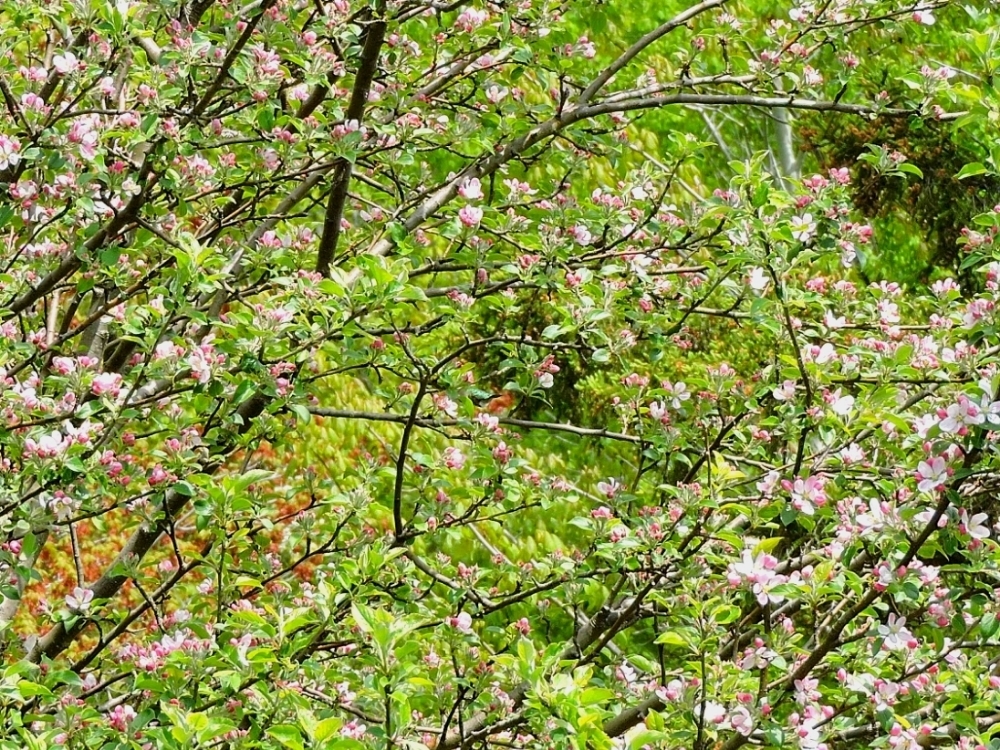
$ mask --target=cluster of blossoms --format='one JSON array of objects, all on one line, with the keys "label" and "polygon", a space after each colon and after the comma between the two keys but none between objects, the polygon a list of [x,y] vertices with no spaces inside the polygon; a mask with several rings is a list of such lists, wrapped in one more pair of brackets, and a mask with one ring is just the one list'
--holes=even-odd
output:
[{"label": "cluster of blossoms", "polygon": [[[534,0],[368,5],[357,1],[159,4],[122,0],[87,15],[69,5],[23,3],[0,14],[10,25],[1,132],[0,415],[0,627],[11,643],[6,699],[19,710],[0,729],[0,743],[76,746],[214,744],[458,747],[478,738],[524,748],[632,744],[822,748],[850,741],[910,750],[950,737],[963,748],[988,739],[999,682],[987,647],[996,637],[994,528],[1000,407],[995,339],[1000,263],[992,259],[1000,213],[994,208],[960,233],[966,269],[982,268],[982,284],[961,272],[923,287],[888,281],[872,261],[877,229],[851,204],[867,187],[852,183],[853,164],[798,179],[794,152],[781,169],[706,156],[696,137],[747,140],[733,102],[750,103],[793,149],[796,108],[940,119],[957,90],[972,100],[977,76],[919,59],[900,98],[867,89],[874,63],[861,44],[903,33],[899,52],[939,45],[938,3],[801,2],[783,18],[705,2],[629,41],[580,32],[571,4]],[[707,129],[653,140],[638,112],[694,103]],[[883,178],[903,179],[922,163],[902,142],[872,147],[860,162]],[[952,725],[958,696],[981,691]]]},{"label": "cluster of blossoms", "polygon": [[761,606],[779,604],[785,600],[785,595],[774,590],[785,584],[797,585],[803,578],[808,578],[812,572],[812,568],[808,566],[801,571],[797,570],[788,575],[777,572],[779,565],[778,559],[768,553],[760,552],[755,555],[749,550],[744,550],[739,562],[730,563],[727,576],[728,583],[732,587],[749,586],[756,600]]}]

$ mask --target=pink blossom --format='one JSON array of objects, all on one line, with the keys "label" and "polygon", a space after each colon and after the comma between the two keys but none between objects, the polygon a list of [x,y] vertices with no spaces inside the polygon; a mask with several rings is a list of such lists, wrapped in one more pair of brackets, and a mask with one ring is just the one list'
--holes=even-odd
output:
[{"label": "pink blossom", "polygon": [[469,200],[481,200],[484,196],[479,178],[471,178],[462,183],[458,190],[459,195]]},{"label": "pink blossom", "polygon": [[900,322],[899,308],[897,304],[889,300],[880,300],[876,306],[880,316],[880,322],[885,325],[893,325]]},{"label": "pink blossom", "polygon": [[855,398],[849,394],[845,395],[841,395],[840,389],[829,395],[829,402],[831,410],[839,416],[847,416],[852,410],[855,402]]},{"label": "pink blossom", "polygon": [[79,62],[78,58],[70,50],[62,53],[55,55],[52,61],[53,66],[58,74],[65,75],[75,70]]},{"label": "pink blossom", "polygon": [[367,732],[367,726],[359,721],[358,719],[352,719],[342,726],[340,730],[341,735],[350,739],[359,740],[363,738]]},{"label": "pink blossom", "polygon": [[784,381],[781,387],[772,390],[772,394],[775,399],[779,401],[788,401],[794,398],[796,389],[796,382],[790,379]]},{"label": "pink blossom", "polygon": [[446,394],[440,393],[434,395],[432,399],[435,407],[440,411],[444,412],[448,416],[452,418],[456,418],[458,413],[458,404],[448,397]]},{"label": "pink blossom", "polygon": [[673,384],[667,383],[662,384],[663,389],[669,394],[668,398],[671,407],[676,410],[680,410],[685,402],[691,399],[691,393],[688,391],[685,383],[679,381]]},{"label": "pink blossom", "polygon": [[609,499],[613,499],[623,488],[616,478],[611,478],[605,482],[598,482],[597,489]]},{"label": "pink blossom", "polygon": [[477,227],[483,218],[484,213],[482,209],[475,206],[468,205],[459,210],[459,219],[464,226],[471,228]]},{"label": "pink blossom", "polygon": [[54,357],[52,363],[53,371],[61,375],[70,375],[76,372],[77,367],[77,363],[75,359],[68,357]]},{"label": "pink blossom", "polygon": [[865,452],[857,443],[852,443],[843,449],[840,454],[841,460],[846,464],[858,464],[865,460]]},{"label": "pink blossom", "polygon": [[779,484],[780,476],[778,471],[772,470],[765,475],[761,480],[756,483],[756,488],[766,497],[771,497]]},{"label": "pink blossom", "polygon": [[593,237],[590,231],[582,224],[578,224],[571,228],[568,232],[577,242],[579,244],[585,246],[590,245],[593,240]]},{"label": "pink blossom", "polygon": [[988,315],[993,312],[995,305],[992,300],[984,299],[974,299],[967,305],[963,314],[963,323],[966,328],[972,328],[979,323],[987,319]]},{"label": "pink blossom", "polygon": [[120,394],[122,382],[122,376],[117,373],[110,373],[104,372],[95,375],[91,385],[91,392],[96,396],[108,395],[115,399]]},{"label": "pink blossom", "polygon": [[806,84],[810,86],[817,86],[822,85],[824,78],[821,73],[814,68],[808,65],[803,68],[803,76]]},{"label": "pink blossom", "polygon": [[695,707],[696,714],[702,716],[705,722],[709,724],[719,725],[724,723],[726,719],[726,710],[724,706],[718,703],[712,701],[708,701]]},{"label": "pink blossom", "polygon": [[44,433],[36,439],[30,437],[25,440],[24,445],[24,452],[26,456],[36,456],[39,458],[49,458],[57,456],[63,453],[69,447],[70,443],[63,435],[60,431],[56,430],[48,433]]},{"label": "pink blossom", "polygon": [[171,341],[163,341],[156,345],[153,356],[154,360],[171,359],[175,359],[184,355],[184,348]]},{"label": "pink blossom", "polygon": [[481,412],[476,416],[475,421],[485,429],[490,432],[499,432],[500,430],[498,417],[487,412]]},{"label": "pink blossom", "polygon": [[831,330],[835,330],[843,328],[847,325],[847,321],[845,317],[837,317],[829,311],[827,311],[824,316],[824,325]]},{"label": "pink blossom", "polygon": [[861,532],[862,536],[881,531],[887,521],[891,510],[889,504],[874,498],[869,500],[869,512],[858,514],[856,518],[857,523],[861,528]]},{"label": "pink blossom", "polygon": [[490,15],[488,11],[476,8],[466,8],[462,12],[455,20],[454,25],[459,29],[467,33],[470,33],[477,29],[489,20]]},{"label": "pink blossom", "polygon": [[942,432],[951,434],[966,435],[968,431],[968,427],[982,424],[985,420],[985,416],[977,405],[963,394],[958,397],[958,401],[943,410],[939,410],[938,416],[942,419],[939,426]]},{"label": "pink blossom", "polygon": [[963,508],[959,514],[959,531],[970,536],[975,540],[987,539],[990,535],[990,530],[986,524],[989,516],[985,513],[979,513],[970,517],[967,510]]},{"label": "pink blossom", "polygon": [[834,168],[829,171],[829,177],[839,185],[846,185],[851,183],[851,175],[849,169],[845,167],[840,168]]},{"label": "pink blossom", "polygon": [[136,718],[137,714],[134,708],[127,704],[118,704],[108,715],[108,722],[110,727],[120,732],[126,732],[132,720]]},{"label": "pink blossom", "polygon": [[20,160],[20,154],[21,144],[17,138],[0,134],[0,170],[5,170],[16,166]]},{"label": "pink blossom", "polygon": [[581,36],[578,40],[576,46],[582,56],[586,59],[593,59],[596,55],[596,47],[594,43],[589,40],[587,36]]},{"label": "pink blossom", "polygon": [[825,343],[821,346],[817,346],[807,347],[804,353],[808,361],[810,359],[818,365],[826,364],[836,360],[837,356],[836,350],[831,343]]},{"label": "pink blossom", "polygon": [[470,614],[466,612],[462,612],[455,616],[448,617],[446,621],[448,625],[454,628],[461,633],[470,633],[472,630],[472,618]]},{"label": "pink blossom", "polygon": [[665,405],[658,401],[652,401],[649,406],[649,416],[653,419],[667,425],[670,420]]},{"label": "pink blossom", "polygon": [[513,454],[511,450],[503,440],[493,449],[493,456],[499,463],[504,464],[508,463]]},{"label": "pink blossom", "polygon": [[896,573],[892,567],[887,563],[880,563],[876,569],[876,579],[875,588],[879,591],[883,591],[896,581]]},{"label": "pink blossom", "polygon": [[487,88],[486,92],[487,100],[494,104],[498,104],[509,94],[509,90],[506,88],[493,85]]},{"label": "pink blossom", "polygon": [[259,45],[250,48],[256,63],[256,70],[259,76],[264,77],[271,77],[280,76],[281,72],[280,64],[281,60],[278,54]]},{"label": "pink blossom", "polygon": [[460,469],[465,465],[466,457],[460,449],[453,447],[447,447],[444,452],[444,462],[446,467],[450,469]]},{"label": "pink blossom", "polygon": [[623,540],[629,536],[629,529],[623,525],[618,525],[611,529],[609,536],[609,540],[615,544]]},{"label": "pink blossom", "polygon": [[754,721],[748,709],[743,706],[738,706],[729,713],[729,723],[733,730],[746,737],[750,736],[754,727]]},{"label": "pink blossom", "polygon": [[191,376],[195,378],[198,382],[203,384],[208,383],[211,378],[212,373],[211,368],[211,362],[207,355],[199,348],[195,348],[189,355],[186,360],[191,372]]},{"label": "pink blossom", "polygon": [[531,195],[535,195],[538,191],[532,188],[530,184],[526,182],[519,181],[516,179],[504,179],[503,183],[511,192],[513,196],[517,194]]},{"label": "pink blossom", "polygon": [[94,598],[94,593],[90,588],[75,587],[72,593],[65,597],[65,604],[72,610],[76,612],[83,613],[88,610]]},{"label": "pink blossom", "polygon": [[796,699],[801,705],[805,705],[816,702],[821,698],[821,694],[817,690],[819,683],[817,678],[806,677],[793,682],[796,692]]},{"label": "pink blossom", "polygon": [[152,487],[162,484],[170,479],[170,476],[162,466],[157,465],[152,470],[148,479],[148,483]]},{"label": "pink blossom", "polygon": [[805,478],[797,478],[791,486],[792,507],[807,515],[813,515],[816,507],[824,506],[827,500],[824,490],[826,478],[818,475]]},{"label": "pink blossom", "polygon": [[889,614],[887,623],[878,626],[878,634],[883,638],[884,645],[891,650],[896,650],[907,648],[910,643],[913,639],[913,636],[905,626],[906,618],[893,614]]},{"label": "pink blossom", "polygon": [[768,603],[777,604],[784,600],[783,596],[772,591],[773,587],[787,582],[787,578],[783,575],[777,574],[773,571],[777,565],[777,559],[767,553],[761,552],[754,556],[750,550],[744,550],[740,562],[730,564],[728,578],[730,584],[735,586],[743,582],[750,583],[759,604],[763,606]]},{"label": "pink blossom", "polygon": [[672,680],[664,687],[659,688],[656,692],[657,696],[661,698],[664,702],[671,702],[675,701],[683,694],[684,686],[679,679]]},{"label": "pink blossom", "polygon": [[623,385],[631,387],[645,387],[649,382],[649,378],[633,372],[622,379]]},{"label": "pink blossom", "polygon": [[917,475],[918,481],[918,489],[922,492],[934,493],[943,488],[951,472],[944,457],[939,455],[931,458],[927,461],[921,461],[918,465]]},{"label": "pink blossom", "polygon": [[770,663],[777,655],[774,651],[764,646],[762,640],[757,639],[754,647],[746,649],[738,663],[739,667],[744,670],[759,669],[767,667]]}]

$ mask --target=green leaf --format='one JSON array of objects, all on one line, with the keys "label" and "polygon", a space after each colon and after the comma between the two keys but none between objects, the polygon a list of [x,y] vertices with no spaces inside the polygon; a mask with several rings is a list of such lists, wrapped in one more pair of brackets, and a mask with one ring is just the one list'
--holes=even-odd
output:
[{"label": "green leaf", "polygon": [[262,469],[252,469],[230,478],[227,483],[230,489],[236,493],[243,493],[254,484],[274,478],[276,475],[274,472]]},{"label": "green leaf", "polygon": [[371,609],[357,602],[352,602],[351,606],[353,619],[358,627],[363,632],[370,635],[374,632],[376,626],[375,615]]},{"label": "green leaf", "polygon": [[253,394],[256,389],[256,384],[251,380],[243,380],[239,385],[236,390],[233,397],[233,403],[237,405],[241,404],[247,400]]},{"label": "green leaf", "polygon": [[772,553],[783,540],[783,537],[769,537],[762,540],[755,545],[754,550],[754,554],[756,555],[760,553]]},{"label": "green leaf", "polygon": [[192,497],[195,495],[196,491],[195,487],[189,482],[185,480],[183,480],[174,484],[172,488],[179,495],[186,497]]},{"label": "green leaf", "polygon": [[300,426],[304,426],[310,424],[312,417],[311,413],[305,405],[301,404],[290,404],[289,407],[292,412],[296,415],[297,421]]},{"label": "green leaf", "polygon": [[294,750],[303,750],[304,747],[302,735],[298,727],[288,724],[278,724],[267,729],[267,735],[275,739],[283,745]]},{"label": "green leaf", "polygon": [[995,635],[1000,627],[1000,622],[994,612],[988,612],[981,619],[979,627],[980,631],[985,639],[990,639]]},{"label": "green leaf", "polygon": [[913,175],[923,179],[923,172],[915,165],[908,162],[903,162],[894,167],[897,171]]},{"label": "green leaf", "polygon": [[343,720],[337,717],[328,717],[318,722],[315,727],[311,739],[317,742],[323,742],[329,739],[335,735],[343,725]]},{"label": "green leaf", "polygon": [[39,696],[46,697],[52,697],[53,693],[45,686],[30,681],[22,680],[17,683],[17,687],[18,691],[23,698],[30,698]]},{"label": "green leaf", "polygon": [[667,733],[648,729],[643,729],[631,737],[629,746],[631,750],[635,750],[643,747],[647,745],[654,746],[670,738]]},{"label": "green leaf", "polygon": [[592,687],[584,689],[579,695],[578,702],[583,706],[593,705],[604,703],[613,699],[615,695],[614,691],[606,688]]},{"label": "green leaf", "polygon": [[739,617],[741,612],[739,608],[733,605],[722,605],[714,610],[712,614],[712,619],[715,623],[723,625],[735,622]]},{"label": "green leaf", "polygon": [[684,638],[678,631],[668,631],[661,634],[655,641],[656,644],[688,648],[690,645],[686,638]]},{"label": "green leaf", "polygon": [[973,162],[962,167],[962,168],[955,177],[960,180],[968,177],[975,176],[987,173],[987,169],[986,166],[979,162]]},{"label": "green leaf", "polygon": [[99,258],[101,264],[105,266],[114,266],[120,261],[121,255],[121,249],[118,247],[111,247],[101,252]]}]

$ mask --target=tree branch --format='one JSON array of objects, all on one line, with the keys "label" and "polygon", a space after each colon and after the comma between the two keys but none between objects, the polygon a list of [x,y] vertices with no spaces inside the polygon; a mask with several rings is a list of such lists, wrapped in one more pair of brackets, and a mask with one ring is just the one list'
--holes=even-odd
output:
[{"label": "tree branch", "polygon": [[[334,170],[333,186],[330,194],[317,256],[316,271],[324,276],[328,276],[339,239],[341,223],[354,163],[346,158],[341,158]],[[366,29],[364,43],[350,101],[346,115],[346,120],[361,123],[372,83],[378,67],[378,61],[387,27],[384,17],[370,21]],[[377,8],[380,13],[384,13],[384,2]]]},{"label": "tree branch", "polygon": [[645,49],[670,32],[700,14],[711,9],[725,4],[728,0],[704,0],[704,1],[684,11],[665,23],[640,38],[623,53],[606,69],[591,82],[580,96],[578,102],[580,106],[588,104],[597,93],[620,71]]}]

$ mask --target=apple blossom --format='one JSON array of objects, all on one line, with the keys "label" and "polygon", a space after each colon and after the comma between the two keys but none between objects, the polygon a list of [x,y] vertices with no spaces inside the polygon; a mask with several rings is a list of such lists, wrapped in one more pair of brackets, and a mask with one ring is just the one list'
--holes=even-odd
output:
[{"label": "apple blossom", "polygon": [[471,200],[478,200],[483,198],[484,194],[481,187],[481,181],[477,178],[470,178],[462,183],[458,190],[459,194],[464,198]]},{"label": "apple blossom", "polygon": [[613,499],[623,488],[616,478],[611,478],[607,481],[602,481],[597,483],[597,490],[609,499]]},{"label": "apple blossom", "polygon": [[457,616],[449,617],[446,623],[461,633],[468,633],[472,632],[472,616],[466,612],[460,612]]},{"label": "apple blossom", "polygon": [[[361,749],[411,744],[450,750],[481,741],[514,747],[820,747],[925,745],[936,737],[967,745],[990,733],[991,653],[998,610],[987,572],[998,563],[988,502],[998,477],[997,209],[983,203],[993,163],[968,145],[988,142],[987,83],[966,58],[993,18],[974,0],[960,23],[934,24],[937,3],[801,3],[776,13],[712,0],[652,18],[617,0],[600,30],[587,7],[541,0],[512,3],[155,3],[119,0],[88,14],[72,3],[22,3],[2,11],[6,54],[0,124],[0,418],[0,561],[7,701],[18,708],[0,731],[14,745],[304,747],[337,741]],[[947,209],[930,222],[915,207],[930,196]]]},{"label": "apple blossom", "polygon": [[770,280],[763,268],[756,267],[751,270],[748,279],[748,284],[755,292],[762,292],[767,289],[770,283]]},{"label": "apple blossom", "polygon": [[987,419],[979,407],[963,394],[958,397],[957,403],[950,404],[947,408],[939,411],[939,415],[942,419],[939,426],[943,433],[965,435],[968,431],[968,427],[982,424]]},{"label": "apple blossom", "polygon": [[83,613],[89,609],[94,597],[94,593],[91,589],[78,587],[73,590],[72,594],[67,595],[65,599],[67,607],[76,612]]},{"label": "apple blossom", "polygon": [[816,224],[811,213],[807,213],[794,217],[790,224],[792,235],[795,240],[805,243],[812,239],[816,231]]},{"label": "apple blossom", "polygon": [[878,632],[883,639],[885,646],[890,649],[895,650],[909,647],[909,643],[912,641],[913,637],[909,630],[905,627],[906,618],[890,613],[886,624],[879,625]]},{"label": "apple blossom", "polygon": [[60,74],[65,75],[74,71],[79,63],[78,58],[70,50],[54,55],[52,63],[55,70]]},{"label": "apple blossom", "polygon": [[483,210],[479,207],[468,205],[459,210],[459,217],[462,224],[467,227],[473,228],[479,225],[483,217]]},{"label": "apple blossom", "polygon": [[978,513],[970,517],[967,510],[963,508],[960,512],[960,522],[959,529],[963,534],[967,534],[975,540],[980,540],[989,538],[990,534],[990,529],[988,525],[988,515],[985,513]]}]

